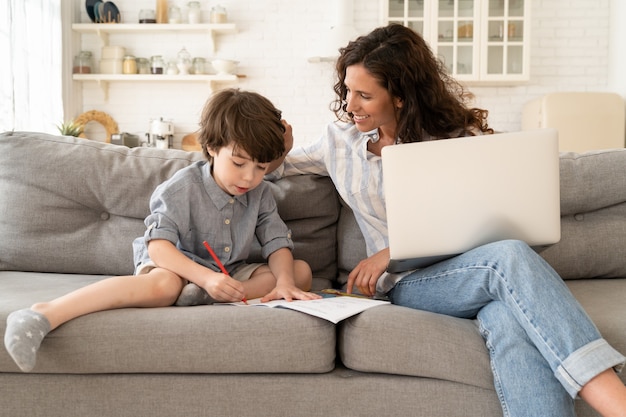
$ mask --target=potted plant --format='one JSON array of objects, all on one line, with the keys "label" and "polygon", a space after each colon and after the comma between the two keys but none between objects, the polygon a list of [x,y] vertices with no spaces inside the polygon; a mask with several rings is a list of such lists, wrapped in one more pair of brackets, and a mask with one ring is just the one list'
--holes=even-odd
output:
[{"label": "potted plant", "polygon": [[73,120],[68,122],[64,122],[56,126],[60,133],[65,136],[72,136],[77,137],[83,133],[83,125],[76,123]]}]

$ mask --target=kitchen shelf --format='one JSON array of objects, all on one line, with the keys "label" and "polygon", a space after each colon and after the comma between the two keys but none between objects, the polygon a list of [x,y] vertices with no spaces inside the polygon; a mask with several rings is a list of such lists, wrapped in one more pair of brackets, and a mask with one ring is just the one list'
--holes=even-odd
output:
[{"label": "kitchen shelf", "polygon": [[133,33],[137,34],[142,33],[167,33],[182,32],[189,33],[196,32],[200,33],[205,32],[210,34],[211,42],[211,50],[215,53],[215,37],[218,35],[236,33],[237,29],[235,23],[224,23],[214,24],[210,23],[194,24],[136,24],[114,23],[76,23],[71,25],[73,31],[85,34],[96,34],[101,40],[104,47],[109,44],[109,34]]},{"label": "kitchen shelf", "polygon": [[73,79],[81,81],[167,81],[184,81],[223,82],[236,81],[238,77],[243,77],[242,75],[228,74],[204,74],[200,75],[194,74],[188,75],[148,74],[107,74],[94,73],[90,74],[73,74]]},{"label": "kitchen shelf", "polygon": [[108,88],[109,82],[177,82],[204,82],[209,84],[211,90],[214,90],[217,84],[236,82],[238,78],[243,77],[245,75],[225,74],[179,75],[157,74],[95,74],[73,74],[73,80],[82,82],[89,81],[97,82],[104,92],[106,101],[108,98]]}]

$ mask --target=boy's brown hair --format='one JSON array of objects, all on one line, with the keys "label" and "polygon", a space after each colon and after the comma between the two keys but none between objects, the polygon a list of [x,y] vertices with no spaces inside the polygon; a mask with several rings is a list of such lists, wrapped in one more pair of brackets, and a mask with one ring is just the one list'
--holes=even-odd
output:
[{"label": "boy's brown hair", "polygon": [[285,130],[281,120],[281,112],[268,99],[257,93],[232,89],[224,89],[214,94],[207,102],[203,110],[198,140],[208,161],[212,161],[207,148],[217,151],[221,148],[232,144],[234,153],[239,148],[243,149],[250,157],[261,163],[267,163],[279,158],[285,151],[283,134]]}]

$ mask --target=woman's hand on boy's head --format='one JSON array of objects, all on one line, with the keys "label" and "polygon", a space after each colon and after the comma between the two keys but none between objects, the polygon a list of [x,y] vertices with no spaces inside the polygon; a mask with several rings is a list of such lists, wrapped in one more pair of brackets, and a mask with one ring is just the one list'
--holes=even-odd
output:
[{"label": "woman's hand on boy's head", "polygon": [[294,142],[293,135],[292,126],[284,119],[280,120],[285,128],[285,131],[283,135],[284,139],[285,148],[285,152],[284,155],[286,155],[293,147],[293,140]]},{"label": "woman's hand on boy's head", "polygon": [[266,173],[268,174],[276,170],[283,162],[286,156],[293,147],[293,140],[292,127],[285,119],[280,119],[285,128],[285,131],[283,135],[284,141],[285,151],[281,157],[271,162],[268,166]]},{"label": "woman's hand on boy's head", "polygon": [[321,296],[317,294],[312,293],[301,290],[294,285],[277,285],[273,290],[262,298],[260,302],[267,302],[272,300],[285,299],[286,301],[301,300],[309,300],[321,298]]}]

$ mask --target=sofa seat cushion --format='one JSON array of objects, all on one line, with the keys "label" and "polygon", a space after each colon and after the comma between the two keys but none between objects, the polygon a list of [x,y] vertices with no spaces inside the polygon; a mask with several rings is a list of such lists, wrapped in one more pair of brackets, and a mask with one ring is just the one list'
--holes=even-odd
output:
[{"label": "sofa seat cushion", "polygon": [[486,389],[493,389],[493,378],[490,371],[489,356],[484,341],[479,332],[475,321],[456,318],[394,305],[386,305],[373,308],[340,323],[338,338],[339,353],[344,366],[354,370],[364,372],[386,373],[439,379],[466,384]]},{"label": "sofa seat cushion", "polygon": [[[626,279],[581,279],[565,281],[567,285],[588,314],[599,330],[604,339],[613,347],[622,354],[626,354],[626,332],[623,331],[626,327],[626,308],[624,308],[624,301],[626,298]],[[626,385],[626,372],[622,371],[619,376]]]},{"label": "sofa seat cushion", "polygon": [[[373,308],[340,323],[338,338],[339,354],[345,366],[356,371],[383,373],[433,378],[462,383],[493,390],[493,377],[490,370],[488,351],[474,321],[391,305]],[[626,279],[588,279],[567,281],[568,286],[596,325],[604,338],[616,349],[622,353],[626,353],[626,312],[623,301],[626,297]],[[621,373],[621,379],[626,382],[626,373]]]},{"label": "sofa seat cushion", "polygon": [[[53,331],[45,338],[39,352],[37,364],[33,371],[37,373],[314,373],[328,372],[334,368],[336,337],[335,326],[330,322],[290,310],[258,307],[217,306],[211,306],[122,309],[89,314],[66,323]],[[55,274],[2,271],[0,275],[0,335],[5,333],[6,318],[11,311],[26,307],[37,301],[50,299],[105,277],[95,276]],[[4,349],[0,349],[0,372],[20,372]]]},{"label": "sofa seat cushion", "polygon": [[[585,280],[571,280],[566,282],[567,285],[589,315],[600,331],[603,337],[617,350],[623,354],[626,354],[626,333],[624,330],[626,327],[626,309],[623,302],[626,298],[626,279],[587,279]],[[626,375],[623,371],[622,377],[626,382]]]}]

